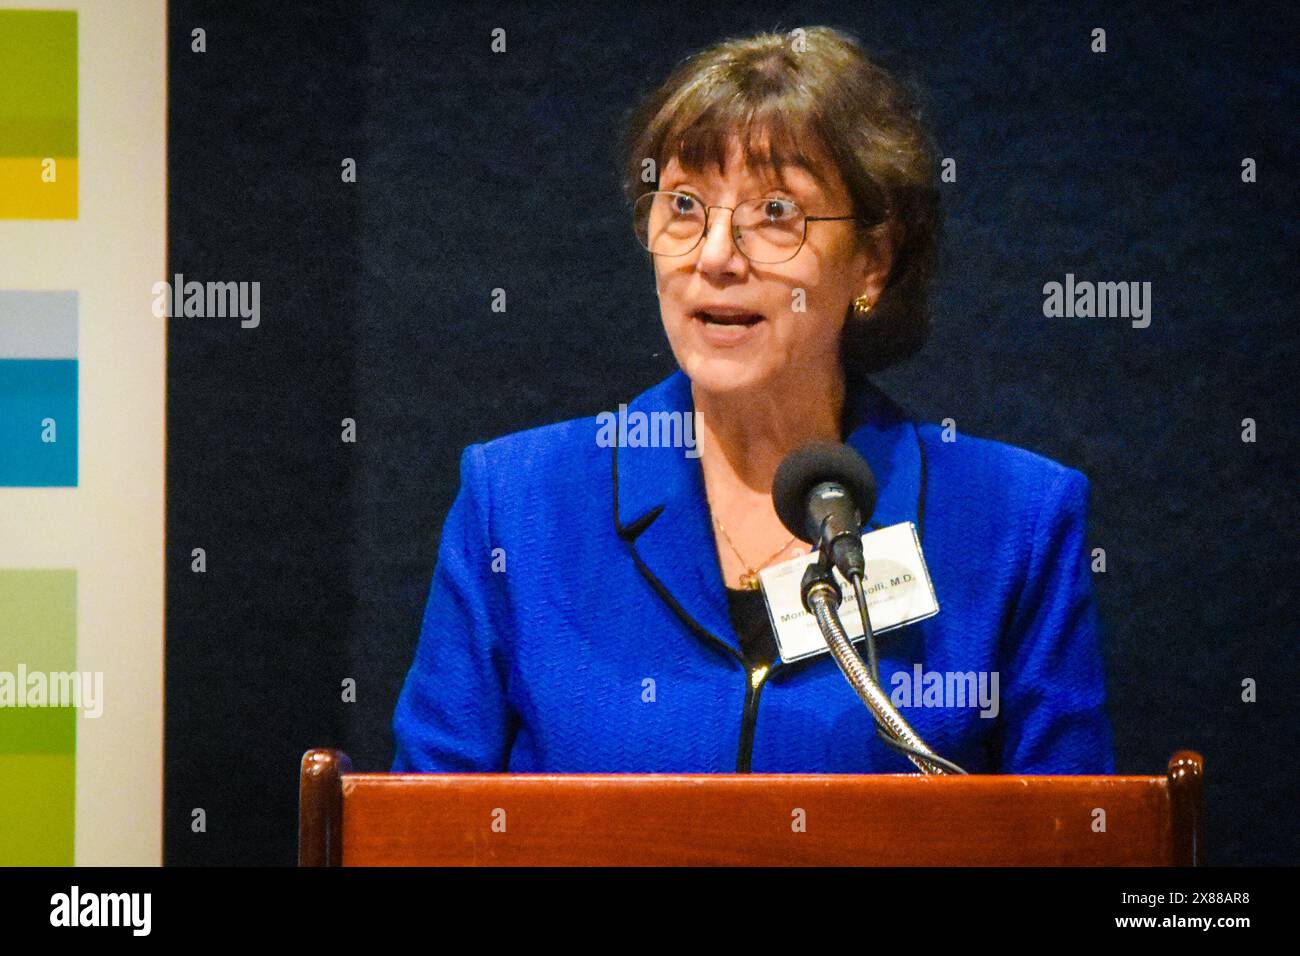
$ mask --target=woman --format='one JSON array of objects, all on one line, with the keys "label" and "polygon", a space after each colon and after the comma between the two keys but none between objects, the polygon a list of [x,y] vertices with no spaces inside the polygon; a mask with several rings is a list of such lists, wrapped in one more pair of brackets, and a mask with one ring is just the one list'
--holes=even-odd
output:
[{"label": "woman", "polygon": [[[910,772],[913,766],[875,737],[872,719],[827,653],[790,662],[780,660],[756,572],[807,552],[779,522],[770,497],[774,471],[790,451],[813,439],[845,440],[871,463],[880,491],[870,527],[915,523],[942,612],[878,637],[880,682],[933,751],[971,772],[1105,773],[1114,771],[1096,616],[1084,541],[1088,484],[1082,474],[1022,450],[913,422],[864,377],[914,354],[926,336],[925,294],[940,222],[932,149],[904,91],[845,34],[815,28],[728,41],[688,58],[632,115],[624,139],[624,175],[637,237],[651,256],[664,329],[681,371],[628,403],[626,419],[695,415],[697,447],[617,439],[595,418],[566,422],[470,446],[461,459],[461,490],[446,520],[416,656],[394,714],[397,771],[636,772]],[[994,706],[898,696],[900,674],[996,674]]]}]

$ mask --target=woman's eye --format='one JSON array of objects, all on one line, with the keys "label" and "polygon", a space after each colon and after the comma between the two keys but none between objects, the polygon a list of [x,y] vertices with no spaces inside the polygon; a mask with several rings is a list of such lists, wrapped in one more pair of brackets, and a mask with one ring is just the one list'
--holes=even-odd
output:
[{"label": "woman's eye", "polygon": [[765,218],[773,222],[786,221],[797,216],[797,208],[789,201],[774,198],[765,200],[763,208]]}]

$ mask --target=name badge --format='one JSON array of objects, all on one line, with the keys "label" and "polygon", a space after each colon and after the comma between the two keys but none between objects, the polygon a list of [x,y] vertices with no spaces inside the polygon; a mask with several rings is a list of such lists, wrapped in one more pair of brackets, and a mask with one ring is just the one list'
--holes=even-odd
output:
[{"label": "name badge", "polygon": [[[939,607],[914,526],[911,522],[903,522],[869,532],[862,537],[867,575],[864,587],[872,629],[877,635],[935,615]],[[787,663],[829,651],[815,618],[802,607],[800,587],[805,569],[818,560],[814,552],[772,566],[758,573],[782,660]],[[850,640],[857,642],[865,637],[852,586],[836,571],[835,576],[844,596],[839,609],[840,619]]]}]

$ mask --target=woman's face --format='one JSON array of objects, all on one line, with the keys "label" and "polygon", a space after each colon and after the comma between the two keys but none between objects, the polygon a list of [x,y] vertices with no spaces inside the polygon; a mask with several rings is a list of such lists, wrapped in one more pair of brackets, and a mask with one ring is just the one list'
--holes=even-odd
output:
[{"label": "woman's face", "polygon": [[[656,284],[665,331],[678,364],[696,387],[719,393],[795,387],[808,376],[839,372],[839,339],[850,303],[864,292],[874,304],[888,276],[889,252],[879,241],[866,248],[855,242],[855,222],[809,222],[805,244],[791,260],[776,264],[751,264],[731,239],[731,211],[715,207],[709,211],[708,232],[691,252],[677,257],[654,256]],[[747,199],[774,196],[792,200],[809,216],[851,215],[854,210],[840,176],[829,164],[814,171],[794,166],[783,166],[783,186],[771,171],[745,167],[738,139],[731,140],[724,177],[716,165],[699,172],[686,171],[674,157],[664,166],[658,189],[692,193],[705,205],[733,207]],[[731,310],[733,315],[704,315],[711,310]]]}]

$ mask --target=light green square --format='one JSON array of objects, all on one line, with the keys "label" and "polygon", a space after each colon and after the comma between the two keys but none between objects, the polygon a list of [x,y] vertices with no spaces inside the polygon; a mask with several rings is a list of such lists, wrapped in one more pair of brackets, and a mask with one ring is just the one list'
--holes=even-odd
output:
[{"label": "light green square", "polygon": [[25,664],[28,671],[72,671],[76,669],[76,571],[71,569],[31,570],[0,569],[0,670],[15,672],[19,663]]}]

